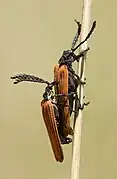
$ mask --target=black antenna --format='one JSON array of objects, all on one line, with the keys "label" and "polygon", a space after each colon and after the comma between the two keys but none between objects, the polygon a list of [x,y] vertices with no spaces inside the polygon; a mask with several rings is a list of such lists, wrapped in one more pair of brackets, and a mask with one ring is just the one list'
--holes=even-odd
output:
[{"label": "black antenna", "polygon": [[71,50],[74,49],[75,46],[77,41],[78,41],[78,39],[80,35],[81,30],[81,26],[80,22],[79,22],[75,19],[73,20],[77,23],[78,27],[76,34],[73,40]]},{"label": "black antenna", "polygon": [[17,84],[24,81],[32,82],[43,83],[44,83],[48,85],[51,84],[49,82],[42,79],[38,77],[32,75],[24,74],[18,74],[12,77],[11,78],[11,79],[15,79],[16,81],[15,80],[14,84]]},{"label": "black antenna", "polygon": [[96,26],[96,21],[94,21],[92,25],[91,29],[87,36],[83,41],[78,44],[80,45],[78,45],[73,49],[72,50],[73,52],[86,41],[88,40],[94,30]]}]

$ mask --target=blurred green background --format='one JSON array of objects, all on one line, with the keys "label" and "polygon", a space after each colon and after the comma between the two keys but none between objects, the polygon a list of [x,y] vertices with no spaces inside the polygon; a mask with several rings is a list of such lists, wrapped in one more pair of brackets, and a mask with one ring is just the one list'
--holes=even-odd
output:
[{"label": "blurred green background", "polygon": [[[72,19],[81,20],[81,1],[76,0],[72,1],[62,0],[56,1],[52,0],[48,1],[42,0],[19,0],[21,1],[10,0],[0,1],[0,80],[1,84],[0,103],[0,179],[55,179],[70,179],[71,151],[71,145],[64,146],[65,160],[63,164],[56,163],[54,159],[50,144],[42,118],[40,104],[42,97],[41,97],[45,85],[41,84],[32,84],[26,83],[15,86],[11,83],[10,76],[22,72],[36,75],[51,81],[53,76],[53,67],[57,62],[63,50],[71,47],[71,43],[76,30],[76,25]],[[81,162],[80,179],[117,179],[116,158],[117,160],[117,143],[116,138],[117,132],[116,128],[117,124],[117,99],[116,90],[117,92],[116,67],[117,63],[116,54],[117,23],[116,18],[116,1],[96,1],[92,1],[92,9],[91,22],[96,19],[97,23],[97,27],[88,43],[91,49],[88,53],[87,59],[86,70],[87,84],[85,90],[86,97],[92,102],[84,112],[83,121],[81,156]]]}]

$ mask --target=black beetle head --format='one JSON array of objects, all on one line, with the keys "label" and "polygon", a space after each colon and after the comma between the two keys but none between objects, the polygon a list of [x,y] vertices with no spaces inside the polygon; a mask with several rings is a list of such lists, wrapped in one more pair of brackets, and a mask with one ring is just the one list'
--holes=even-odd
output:
[{"label": "black beetle head", "polygon": [[60,65],[64,64],[68,65],[69,64],[73,64],[71,63],[75,60],[74,59],[75,54],[70,50],[66,50],[64,51],[63,52],[63,53],[61,57],[58,62]]}]

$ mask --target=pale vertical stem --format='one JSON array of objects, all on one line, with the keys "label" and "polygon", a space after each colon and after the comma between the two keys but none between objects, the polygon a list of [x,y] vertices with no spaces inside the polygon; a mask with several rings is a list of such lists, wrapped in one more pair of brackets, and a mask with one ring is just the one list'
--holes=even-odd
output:
[{"label": "pale vertical stem", "polygon": [[[82,121],[82,112],[83,111],[79,110],[79,114],[77,119],[76,119],[74,131],[73,145],[72,152],[72,157],[71,174],[71,179],[79,179],[80,175],[80,153],[81,139]],[[82,19],[82,25],[81,36],[80,41],[83,41],[87,35],[88,33],[90,21],[90,16],[91,4],[91,0],[83,0],[83,4]],[[84,80],[85,67],[86,55],[84,58],[80,59],[79,65],[79,69],[78,71],[80,77],[81,75],[81,79]],[[81,86],[78,88],[78,92],[80,100],[81,105],[83,104],[84,88],[85,87]],[[80,50],[85,50],[87,47],[87,42],[86,42],[81,46]]]}]

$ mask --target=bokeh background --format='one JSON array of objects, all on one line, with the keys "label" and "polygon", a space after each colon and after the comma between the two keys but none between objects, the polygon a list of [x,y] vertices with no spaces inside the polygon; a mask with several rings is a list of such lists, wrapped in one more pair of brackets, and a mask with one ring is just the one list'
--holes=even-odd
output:
[{"label": "bokeh background", "polygon": [[[20,72],[36,75],[51,81],[53,77],[53,67],[57,62],[63,50],[71,48],[71,43],[76,30],[76,25],[72,19],[80,20],[82,7],[81,1],[75,0],[71,1],[63,0],[56,1],[52,0],[47,1],[43,0],[22,0],[18,1],[12,0],[1,0],[0,3],[0,179],[55,179],[70,179],[71,151],[71,145],[64,146],[65,160],[63,164],[56,163],[54,159],[50,144],[42,118],[40,104],[42,97],[43,90],[46,85],[40,84],[32,84],[26,83],[17,85],[13,85],[10,76]],[[92,101],[88,108],[85,109],[83,117],[82,141],[81,150],[81,163],[80,178],[83,179],[117,179],[117,139],[116,141],[117,132],[116,128],[117,124],[117,84],[116,75],[117,77],[116,67],[117,63],[116,54],[117,23],[116,18],[116,8],[117,2],[115,0],[111,1],[92,1],[91,23],[95,19],[97,22],[97,27],[88,43],[91,48],[90,52],[88,52],[86,69],[87,84],[85,90],[86,97]]]}]

